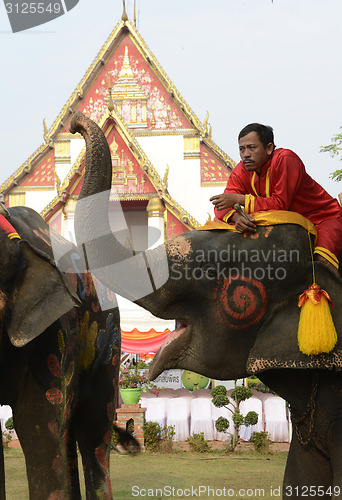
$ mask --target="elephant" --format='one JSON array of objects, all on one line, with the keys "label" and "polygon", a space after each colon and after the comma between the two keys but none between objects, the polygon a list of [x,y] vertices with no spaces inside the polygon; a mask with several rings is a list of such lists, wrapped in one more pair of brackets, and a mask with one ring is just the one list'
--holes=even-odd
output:
[{"label": "elephant", "polygon": [[[120,359],[120,319],[114,293],[95,283],[89,274],[80,273],[79,257],[75,247],[53,232],[37,212],[27,207],[14,207],[9,209],[9,221],[20,236],[20,240],[12,240],[0,229],[2,264],[0,272],[0,292],[2,333],[0,339],[0,403],[12,406],[14,425],[25,456],[30,500],[81,499],[76,444],[79,448],[83,464],[87,498],[112,499],[109,475],[109,460],[110,444],[118,387],[118,375]],[[0,465],[0,499],[5,500],[4,456],[1,441]],[[112,307],[102,310],[94,285],[109,300]],[[57,248],[63,256],[58,267],[53,256]]]},{"label": "elephant", "polygon": [[[301,498],[318,495],[322,498],[342,498],[342,342],[342,280],[321,263],[314,264],[316,283],[329,292],[334,304],[331,312],[337,333],[337,343],[330,353],[307,355],[299,350],[297,335],[300,312],[297,298],[313,283],[312,239],[304,225],[293,223],[259,225],[256,234],[243,234],[228,230],[203,228],[179,235],[156,248],[143,251],[140,259],[120,243],[108,220],[108,203],[112,171],[110,153],[107,142],[100,128],[86,116],[78,112],[72,117],[70,132],[81,132],[85,139],[87,151],[85,177],[75,217],[76,242],[85,246],[93,274],[107,286],[149,311],[157,317],[176,320],[176,326],[157,353],[150,369],[150,376],[153,380],[164,370],[174,368],[189,370],[219,380],[243,378],[255,373],[269,387],[289,403],[294,431],[290,446],[283,483],[283,498]],[[150,279],[150,288],[139,289],[146,276]]]}]

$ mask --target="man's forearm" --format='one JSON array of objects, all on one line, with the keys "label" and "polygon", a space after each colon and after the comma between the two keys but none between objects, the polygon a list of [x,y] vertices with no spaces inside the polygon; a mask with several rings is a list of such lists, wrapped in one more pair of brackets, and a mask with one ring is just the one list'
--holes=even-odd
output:
[{"label": "man's forearm", "polygon": [[241,194],[237,194],[233,196],[236,198],[236,201],[234,201],[234,205],[235,203],[239,203],[239,204],[244,206],[245,204],[245,195]]},{"label": "man's forearm", "polygon": [[237,203],[244,205],[245,203],[245,195],[241,194],[231,193],[225,192],[221,194],[211,197],[210,200],[214,205],[217,210],[221,210],[233,208],[234,204]]}]

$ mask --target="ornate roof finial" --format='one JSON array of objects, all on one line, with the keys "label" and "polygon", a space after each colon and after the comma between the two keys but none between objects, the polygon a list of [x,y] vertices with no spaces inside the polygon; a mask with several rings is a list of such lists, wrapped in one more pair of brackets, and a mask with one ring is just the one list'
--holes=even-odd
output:
[{"label": "ornate roof finial", "polygon": [[107,107],[111,115],[114,108],[114,104],[112,98],[112,88],[111,83],[110,72],[108,72],[108,96],[109,94],[108,100]]},{"label": "ornate roof finial", "polygon": [[205,118],[205,119],[203,123],[204,132],[207,133],[208,124],[209,116],[209,112],[208,110]]},{"label": "ornate roof finial", "polygon": [[168,188],[168,180],[169,170],[169,166],[167,163],[167,167],[163,178],[163,182],[162,180],[165,190],[169,189]]},{"label": "ornate roof finial", "polygon": [[126,22],[127,20],[128,22],[128,18],[126,10],[125,1],[126,0],[123,0],[123,8],[122,21]]},{"label": "ornate roof finial", "polygon": [[44,130],[43,134],[44,140],[47,144],[49,141],[49,131],[46,125],[46,122],[44,117],[43,122],[43,132]]},{"label": "ornate roof finial", "polygon": [[61,193],[60,194],[61,185],[61,181],[57,173],[56,168],[54,168],[54,170],[56,186],[57,193],[60,195]]}]

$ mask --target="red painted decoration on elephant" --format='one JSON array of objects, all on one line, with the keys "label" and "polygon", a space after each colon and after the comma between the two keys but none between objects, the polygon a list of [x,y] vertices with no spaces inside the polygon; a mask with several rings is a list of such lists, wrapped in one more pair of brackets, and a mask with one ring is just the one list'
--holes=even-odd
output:
[{"label": "red painted decoration on elephant", "polygon": [[61,391],[57,388],[50,388],[46,393],[46,397],[49,402],[54,405],[59,404],[63,401],[63,395]]},{"label": "red painted decoration on elephant", "polygon": [[57,378],[61,378],[61,366],[57,356],[53,355],[49,355],[48,358],[48,366],[52,374]]},{"label": "red painted decoration on elephant", "polygon": [[237,275],[227,278],[219,284],[216,293],[216,297],[218,312],[223,321],[231,328],[238,329],[244,329],[259,322],[265,314],[267,306],[267,294],[264,285],[259,281],[255,279]]}]

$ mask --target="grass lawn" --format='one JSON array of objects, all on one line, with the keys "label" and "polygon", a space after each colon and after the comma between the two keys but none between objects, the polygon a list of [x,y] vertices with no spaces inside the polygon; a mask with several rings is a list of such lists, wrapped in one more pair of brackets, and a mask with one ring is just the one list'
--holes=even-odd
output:
[{"label": "grass lawn", "polygon": [[[221,451],[217,450],[211,453],[199,454],[181,451],[169,454],[156,454],[144,453],[134,456],[111,453],[111,475],[114,500],[133,498],[152,498],[156,499],[173,498],[182,499],[198,497],[204,499],[221,497],[226,498],[272,499],[281,497],[280,492],[287,454],[286,452],[275,452],[268,454],[259,454],[249,449],[239,450],[231,455],[223,455]],[[26,482],[25,461],[21,449],[10,449],[5,452],[6,482],[7,500],[28,500],[28,490]]]}]

